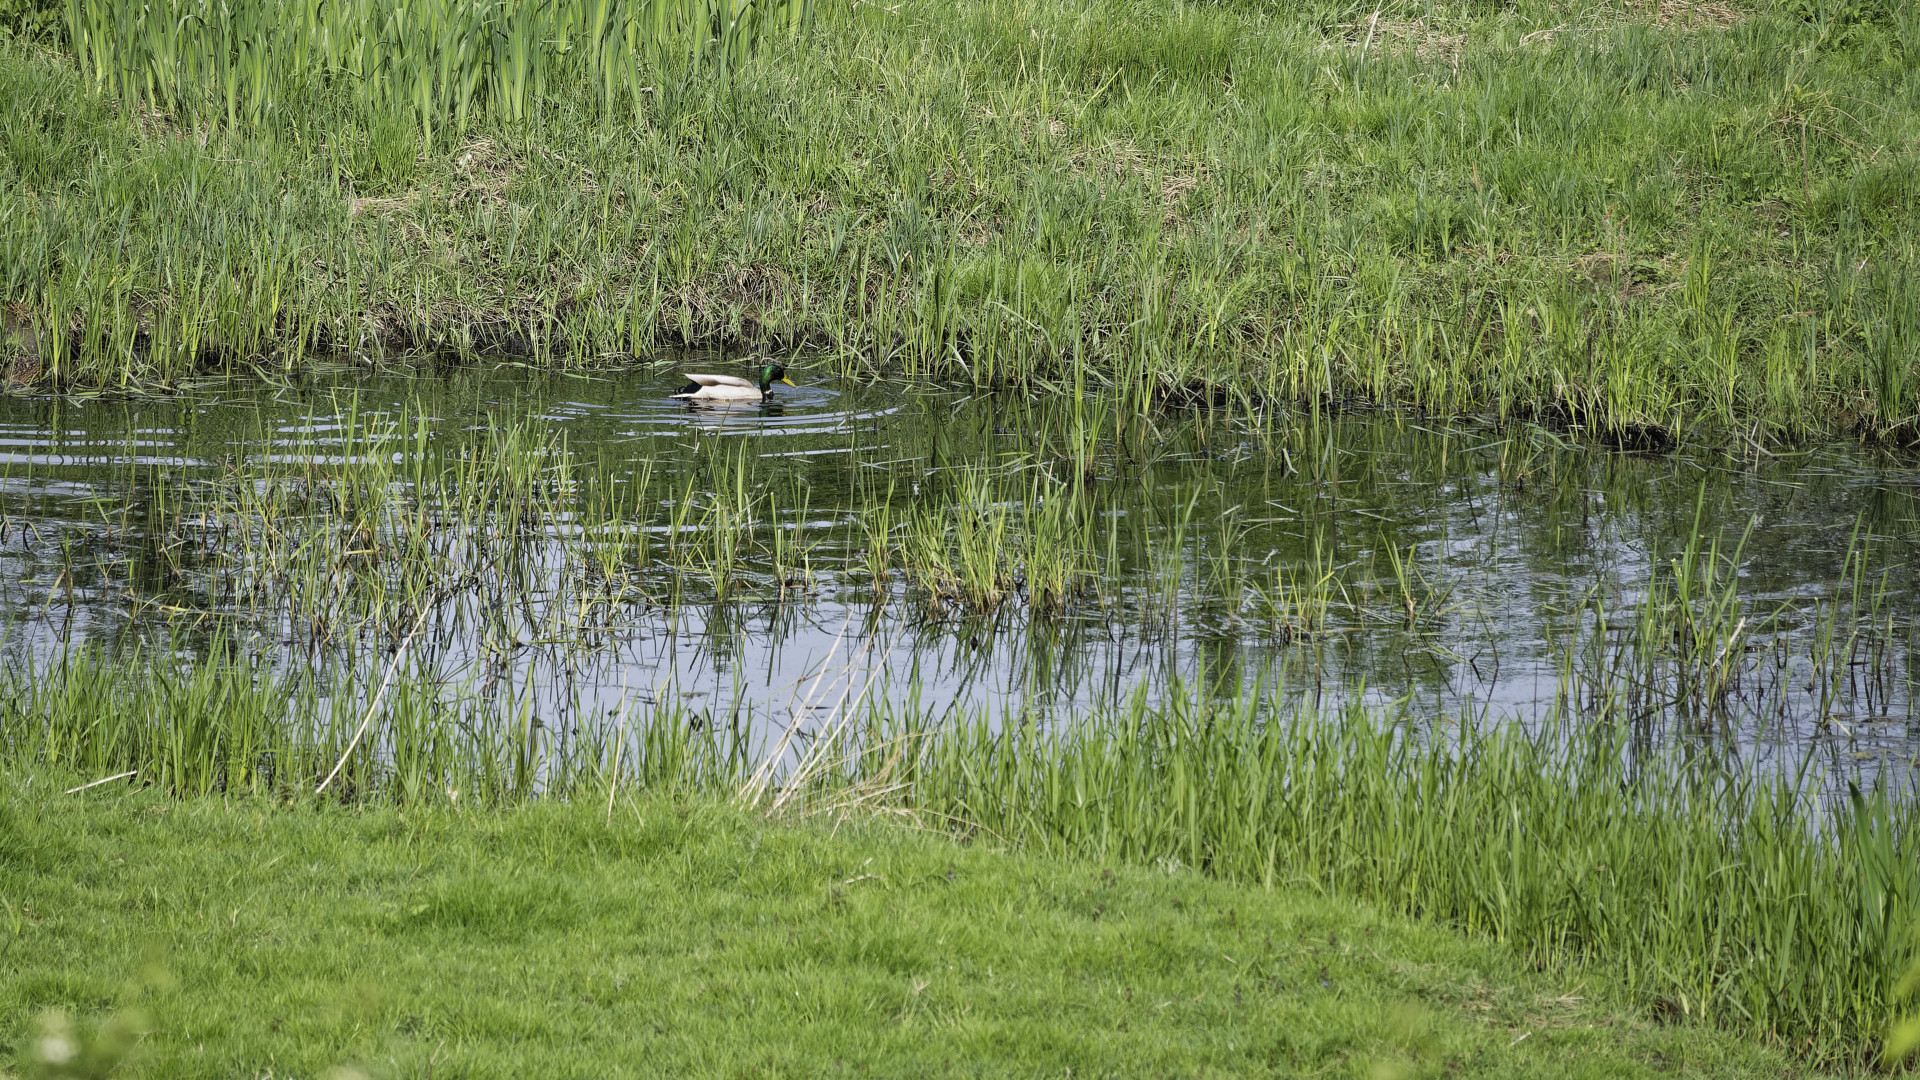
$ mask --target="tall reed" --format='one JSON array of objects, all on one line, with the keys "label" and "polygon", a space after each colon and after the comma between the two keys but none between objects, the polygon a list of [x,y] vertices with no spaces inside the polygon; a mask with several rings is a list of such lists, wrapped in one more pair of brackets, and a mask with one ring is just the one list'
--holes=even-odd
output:
[{"label": "tall reed", "polygon": [[522,122],[536,111],[550,84],[574,83],[593,88],[603,111],[636,111],[662,74],[709,59],[723,68],[743,62],[768,32],[796,33],[811,21],[811,0],[408,0],[399,4],[359,0],[326,0],[302,6],[277,0],[129,2],[125,0],[66,0],[66,43],[100,92],[194,122],[282,126],[314,107],[316,97],[340,91],[371,116],[398,111],[411,116],[428,145],[440,134],[464,132],[482,115]]}]

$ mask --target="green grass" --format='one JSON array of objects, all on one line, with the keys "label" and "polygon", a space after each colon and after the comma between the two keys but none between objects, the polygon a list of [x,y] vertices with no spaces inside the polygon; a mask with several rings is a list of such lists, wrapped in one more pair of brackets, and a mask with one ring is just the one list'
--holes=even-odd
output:
[{"label": "green grass", "polygon": [[1636,1021],[1604,978],[1569,969],[1529,970],[1494,944],[1302,891],[1221,884],[1195,875],[1005,852],[863,820],[774,822],[712,802],[643,797],[500,810],[285,807],[258,800],[173,799],[114,787],[62,796],[63,775],[10,771],[0,781],[0,1058],[29,1075],[101,1075],[34,1066],[49,1030],[77,1044],[103,1019],[147,1032],[118,1076],[317,1076],[339,1067],[374,1076],[1267,1076],[1785,1076],[1803,1071],[1775,1053],[1711,1031]]},{"label": "green grass", "polygon": [[181,663],[88,654],[8,672],[0,728],[5,770],[137,779],[175,797],[311,802],[321,788],[338,805],[432,813],[461,806],[500,809],[552,800],[599,807],[644,790],[829,814],[856,808],[899,814],[952,834],[1064,858],[1190,869],[1221,880],[1345,897],[1487,936],[1541,967],[1588,966],[1607,973],[1643,1013],[1716,1026],[1826,1062],[1867,1062],[1900,1002],[1896,986],[1915,954],[1920,872],[1913,856],[1915,805],[1894,791],[1853,792],[1840,800],[1820,772],[1780,775],[1680,737],[1660,752],[1625,712],[1557,718],[1542,732],[1402,709],[1334,708],[1260,689],[1224,699],[1176,684],[1050,727],[978,711],[938,721],[870,691],[855,673],[815,694],[832,709],[813,718],[805,742],[673,703],[588,714],[484,690],[405,663],[339,663],[298,676],[271,676],[244,658]]},{"label": "green grass", "polygon": [[317,27],[345,3],[282,19],[273,0],[100,39],[82,26],[135,21],[131,3],[80,0],[38,40],[0,41],[0,287],[16,380],[76,386],[147,386],[211,367],[296,370],[318,354],[505,353],[573,364],[612,361],[684,342],[791,349],[817,371],[924,376],[988,386],[1117,391],[1124,408],[1200,396],[1361,399],[1548,420],[1635,447],[1703,434],[1763,441],[1847,432],[1904,442],[1920,409],[1909,389],[1920,333],[1911,220],[1920,173],[1920,14],[1892,0],[1748,0],[1736,3],[1186,3],[920,0],[821,6],[808,33],[762,35],[757,52],[724,65],[646,59],[610,68],[603,5],[552,5],[517,83],[510,24],[530,5],[434,5],[500,23],[470,95],[445,98],[456,30],[415,47],[388,26],[363,43],[394,62],[362,74]]},{"label": "green grass", "polygon": [[1895,986],[1915,951],[1914,805],[1879,790],[1829,802],[1816,779],[1772,775],[1685,750],[1648,751],[1625,724],[1592,723],[1530,735],[1512,724],[1485,731],[1468,718],[1280,707],[1251,694],[1234,703],[1187,696],[1177,686],[1164,704],[1132,703],[1056,729],[976,722],[933,735],[909,770],[913,804],[1034,850],[1155,865],[1185,865],[1231,880],[1311,887],[1487,933],[1541,964],[1606,963],[1651,1013],[1710,1022],[1828,1059],[1868,1057],[1893,1009]]}]

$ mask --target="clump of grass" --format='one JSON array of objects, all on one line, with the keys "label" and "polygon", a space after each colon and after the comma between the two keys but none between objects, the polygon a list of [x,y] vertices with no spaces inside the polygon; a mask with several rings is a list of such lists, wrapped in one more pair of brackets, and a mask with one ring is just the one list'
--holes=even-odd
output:
[{"label": "clump of grass", "polygon": [[1093,531],[1090,507],[1071,484],[1054,481],[1043,472],[1035,470],[1027,495],[1023,520],[1023,589],[1030,608],[1039,615],[1056,617],[1067,614],[1096,587],[1093,553]]},{"label": "clump of grass", "polygon": [[710,58],[723,68],[743,62],[769,31],[796,32],[810,22],[811,0],[612,0],[608,2],[534,3],[515,0],[436,0],[399,7],[360,0],[327,0],[309,5],[260,0],[221,4],[190,0],[138,5],[117,0],[70,0],[65,12],[65,43],[99,92],[197,124],[291,127],[329,91],[343,94],[367,116],[409,116],[428,145],[441,133],[463,134],[476,119],[492,114],[517,123],[534,117],[550,84],[592,88],[602,111],[634,114],[657,80],[683,66]]},{"label": "clump of grass", "polygon": [[349,660],[283,671],[215,639],[211,656],[184,662],[163,651],[135,651],[114,658],[93,650],[77,650],[44,667],[12,667],[0,674],[6,704],[0,708],[0,756],[11,762],[33,761],[80,775],[114,777],[186,796],[220,793],[295,799],[321,794],[352,802],[515,804],[537,798],[567,798],[626,784],[716,790],[742,780],[754,746],[741,728],[718,725],[671,702],[644,709],[628,703],[606,715],[585,710],[544,698],[536,702],[523,688],[500,691],[481,677],[449,679],[431,663],[432,651],[423,648],[359,663]]},{"label": "clump of grass", "polygon": [[992,614],[1011,595],[1015,584],[1014,565],[1008,558],[1011,513],[982,468],[964,468],[956,485],[957,499],[933,505],[916,504],[906,527],[907,542],[903,558],[909,574],[939,608],[950,604],[968,614]]},{"label": "clump of grass", "polygon": [[889,504],[877,504],[862,515],[869,573],[879,582],[896,563],[939,609],[951,608],[966,615],[989,615],[1016,597],[1023,598],[1028,612],[1043,619],[1064,616],[1096,589],[1090,507],[1072,483],[1059,481],[1028,459],[1013,456],[997,466],[962,466],[949,471],[939,499],[917,499],[908,507],[899,543],[889,541],[893,511]]},{"label": "clump of grass", "polygon": [[812,568],[812,553],[821,540],[809,536],[810,497],[804,489],[796,494],[794,504],[784,517],[775,497],[769,495],[769,536],[766,554],[776,592],[776,599],[784,599],[791,593],[801,595],[810,590],[815,580]]},{"label": "clump of grass", "polygon": [[1254,617],[1270,638],[1283,645],[1312,637],[1325,631],[1335,602],[1333,596],[1337,586],[1336,571],[1316,548],[1312,560],[1304,564],[1276,564],[1270,567],[1267,584],[1249,584],[1254,599],[1251,609]]},{"label": "clump of grass", "polygon": [[[714,489],[700,507],[700,518],[693,526],[697,539],[686,549],[690,563],[702,571],[708,579],[715,596],[725,599],[732,594],[747,557],[749,544],[760,528],[758,509],[763,494],[748,489],[746,453],[743,445],[724,463],[725,473],[715,477]],[[786,577],[783,571],[779,576],[783,587]]]},{"label": "clump of grass", "polygon": [[860,535],[860,551],[862,558],[862,567],[870,582],[877,588],[884,588],[896,569],[898,544],[893,534],[895,522],[894,499],[895,488],[891,483],[884,497],[870,500],[855,519]]}]

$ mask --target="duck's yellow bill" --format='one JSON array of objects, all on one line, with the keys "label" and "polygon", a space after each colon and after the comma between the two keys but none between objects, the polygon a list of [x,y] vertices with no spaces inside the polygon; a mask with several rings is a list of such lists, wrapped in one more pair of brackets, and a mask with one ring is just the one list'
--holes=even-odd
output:
[{"label": "duck's yellow bill", "polygon": [[789,379],[783,376],[778,381],[790,386],[798,386]]}]

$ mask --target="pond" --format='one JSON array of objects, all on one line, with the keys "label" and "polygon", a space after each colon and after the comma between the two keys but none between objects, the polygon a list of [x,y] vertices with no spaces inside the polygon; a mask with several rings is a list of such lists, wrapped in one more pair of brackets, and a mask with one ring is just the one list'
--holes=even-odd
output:
[{"label": "pond", "polygon": [[395,655],[485,716],[524,715],[551,731],[668,702],[699,720],[783,731],[857,703],[886,702],[929,719],[983,709],[1006,723],[1057,721],[1173,684],[1228,695],[1257,682],[1309,701],[1393,706],[1408,724],[1612,722],[1794,766],[1811,758],[1841,774],[1912,781],[1920,727],[1910,714],[1920,473],[1845,445],[1787,453],[1642,455],[1577,444],[1545,428],[1332,406],[1123,415],[1094,397],[960,393],[934,386],[798,381],[768,404],[714,408],[671,400],[683,370],[739,371],[738,360],[698,355],[642,369],[578,374],[509,366],[311,376],[291,384],[217,382],[162,399],[0,399],[0,598],[8,663],[30,673],[87,648],[190,660],[218,652],[321,675],[321,696],[356,694]]}]

